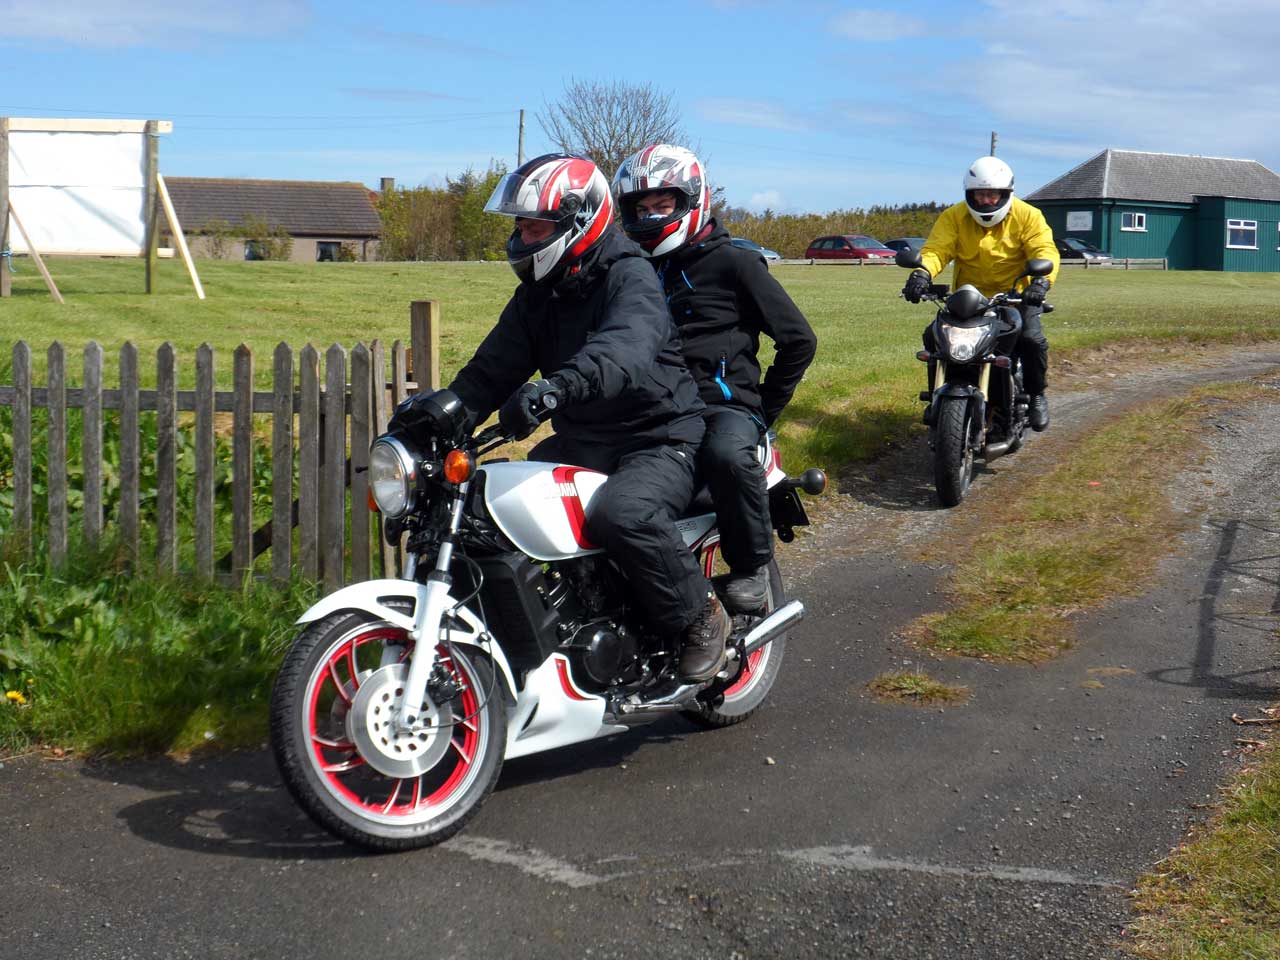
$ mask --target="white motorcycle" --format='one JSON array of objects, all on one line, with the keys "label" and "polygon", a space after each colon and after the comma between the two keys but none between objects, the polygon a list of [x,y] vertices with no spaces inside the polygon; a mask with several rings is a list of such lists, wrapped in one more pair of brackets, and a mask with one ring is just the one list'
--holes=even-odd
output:
[{"label": "white motorcycle", "polygon": [[[607,556],[585,538],[585,515],[607,475],[568,464],[495,461],[477,464],[477,458],[510,439],[496,427],[467,438],[457,395],[440,390],[431,396],[430,436],[422,450],[388,434],[375,441],[370,456],[370,487],[390,543],[408,534],[404,578],[372,580],[342,588],[311,607],[298,621],[305,626],[284,659],[271,696],[271,738],[277,765],[294,799],[318,824],[340,838],[378,851],[403,850],[439,843],[461,830],[495,786],[504,760],[610,735],[676,711],[710,728],[739,723],[760,707],[778,675],[786,644],[785,632],[805,615],[800,601],[785,602],[779,569],[770,564],[767,602],[754,614],[735,616],[727,665],[705,684],[682,684],[676,673],[680,637],[654,636],[634,614],[642,599]],[[798,480],[786,477],[771,433],[760,447],[775,530],[785,543],[808,521],[797,491],[819,494],[827,483],[822,471],[811,467]],[[677,528],[712,578],[719,537],[709,498],[700,497]]]}]

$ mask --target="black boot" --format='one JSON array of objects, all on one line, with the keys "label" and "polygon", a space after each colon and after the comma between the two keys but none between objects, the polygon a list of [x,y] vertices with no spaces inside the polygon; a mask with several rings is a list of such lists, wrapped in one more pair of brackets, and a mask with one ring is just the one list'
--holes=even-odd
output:
[{"label": "black boot", "polygon": [[1049,412],[1047,399],[1044,393],[1039,393],[1032,397],[1029,408],[1029,420],[1034,431],[1041,432],[1049,426]]},{"label": "black boot", "polygon": [[768,567],[762,566],[753,572],[744,574],[732,572],[725,581],[722,590],[726,608],[735,613],[748,613],[760,610],[764,605],[767,598],[768,580]]},{"label": "black boot", "polygon": [[722,669],[726,660],[726,643],[732,631],[732,622],[715,593],[709,593],[705,607],[696,620],[686,628],[683,648],[679,657],[678,669],[680,680],[690,683],[700,683],[711,679]]}]

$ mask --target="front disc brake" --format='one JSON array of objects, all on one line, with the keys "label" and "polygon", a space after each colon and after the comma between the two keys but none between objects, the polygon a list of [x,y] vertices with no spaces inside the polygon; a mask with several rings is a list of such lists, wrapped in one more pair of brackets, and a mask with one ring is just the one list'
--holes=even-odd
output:
[{"label": "front disc brake", "polygon": [[387,776],[402,779],[420,776],[438,763],[448,749],[452,735],[452,710],[447,707],[443,710],[427,697],[420,706],[417,720],[410,730],[402,730],[398,723],[408,672],[407,663],[398,663],[380,668],[363,679],[346,717],[347,733],[362,757],[373,769]]}]

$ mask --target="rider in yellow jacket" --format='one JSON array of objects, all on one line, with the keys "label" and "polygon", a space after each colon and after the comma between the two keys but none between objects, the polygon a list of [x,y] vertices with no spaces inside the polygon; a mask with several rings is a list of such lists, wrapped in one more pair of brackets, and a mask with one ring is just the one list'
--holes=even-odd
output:
[{"label": "rider in yellow jacket", "polygon": [[[947,208],[935,223],[921,251],[922,268],[913,271],[903,289],[903,297],[915,303],[947,264],[954,261],[954,288],[970,283],[985,296],[1012,289],[1021,289],[1023,328],[1016,348],[1022,362],[1024,391],[1031,396],[1029,416],[1033,430],[1044,430],[1048,425],[1048,407],[1045,395],[1048,347],[1040,322],[1045,295],[1058,276],[1060,260],[1051,231],[1040,210],[1012,196],[1013,173],[1006,163],[994,157],[981,157],[970,166],[965,178],[965,201]],[[1055,267],[1048,276],[1027,281],[1023,276],[1028,259],[1049,259]]]}]

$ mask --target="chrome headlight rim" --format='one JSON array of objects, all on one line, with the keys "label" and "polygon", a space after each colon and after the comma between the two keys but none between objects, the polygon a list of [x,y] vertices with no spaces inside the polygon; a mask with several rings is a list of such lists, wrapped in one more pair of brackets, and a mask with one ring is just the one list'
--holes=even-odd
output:
[{"label": "chrome headlight rim", "polygon": [[[380,512],[385,518],[396,519],[404,516],[412,510],[417,485],[418,475],[417,458],[399,439],[385,435],[374,442],[370,452],[370,490]],[[391,464],[398,473],[399,487],[394,499],[385,499],[380,493],[391,478],[379,480],[377,474],[378,463],[374,460],[384,452],[392,457]]]}]

